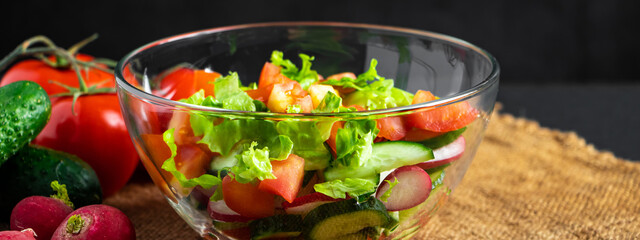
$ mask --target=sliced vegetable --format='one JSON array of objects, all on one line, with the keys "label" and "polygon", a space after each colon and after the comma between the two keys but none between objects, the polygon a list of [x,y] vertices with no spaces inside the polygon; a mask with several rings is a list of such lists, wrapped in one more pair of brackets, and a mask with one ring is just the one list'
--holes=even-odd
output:
[{"label": "sliced vegetable", "polygon": [[308,239],[337,239],[360,231],[369,227],[384,226],[392,221],[390,216],[389,216],[383,203],[374,197],[368,197],[365,201],[359,202],[355,199],[351,199],[325,204],[318,207],[307,214],[304,220],[304,227],[303,236]]},{"label": "sliced vegetable", "polygon": [[211,218],[218,221],[229,222],[247,222],[253,219],[248,217],[243,216],[232,210],[228,207],[224,200],[219,200],[217,201],[209,201],[207,206],[207,210]]},{"label": "sliced vegetable", "polygon": [[289,214],[294,214],[305,215],[312,210],[319,206],[323,204],[338,201],[345,199],[334,198],[318,192],[314,192],[297,198],[293,202],[289,203],[287,202],[283,202],[282,205],[285,211]]},{"label": "sliced vegetable", "polygon": [[397,211],[411,208],[418,205],[426,200],[431,192],[432,184],[430,177],[422,168],[415,166],[404,166],[397,169],[387,176],[378,189],[375,196],[380,199],[383,196],[388,193],[389,197],[383,202],[388,211]]},{"label": "sliced vegetable", "polygon": [[305,161],[303,158],[291,153],[287,159],[279,161],[271,161],[272,168],[275,179],[264,179],[259,183],[258,188],[263,191],[272,193],[283,197],[288,202],[293,202],[301,187],[304,175],[304,169]]},{"label": "sliced vegetable", "polygon": [[378,134],[378,137],[382,137],[392,141],[402,140],[407,134],[407,130],[405,126],[404,118],[399,116],[395,116],[393,117],[389,117],[377,119],[377,126],[380,131]]},{"label": "sliced vegetable", "polygon": [[243,216],[254,219],[266,217],[274,215],[275,211],[274,202],[274,194],[259,190],[257,184],[251,183],[241,183],[233,179],[228,175],[223,178],[222,185],[223,199],[227,206],[234,211]]},{"label": "sliced vegetable", "polygon": [[[475,108],[471,107],[469,103],[465,101],[452,104],[432,109],[424,109],[423,111],[414,113],[407,116],[408,125],[410,126],[436,132],[447,132],[456,130],[464,127],[474,121],[478,117],[478,112]],[[415,95],[413,99],[412,104],[427,102],[438,99],[428,91],[419,90]]]},{"label": "sliced vegetable", "polygon": [[249,225],[250,226],[252,239],[265,239],[288,238],[293,238],[299,236],[302,231],[302,217],[299,215],[292,215],[285,214],[281,215],[276,215],[252,221]]},{"label": "sliced vegetable", "polygon": [[440,166],[454,161],[458,159],[463,155],[465,148],[466,143],[464,137],[460,136],[457,140],[447,145],[434,150],[433,149],[434,159],[421,163],[416,165],[424,169],[428,169]]},{"label": "sliced vegetable", "polygon": [[401,167],[402,166],[413,165],[433,159],[433,154],[432,150],[419,143],[399,141],[373,143],[372,156],[366,165],[356,168],[330,168],[325,171],[325,176],[326,180],[341,179],[348,177],[352,178],[367,177],[371,176],[374,174],[379,173]]}]

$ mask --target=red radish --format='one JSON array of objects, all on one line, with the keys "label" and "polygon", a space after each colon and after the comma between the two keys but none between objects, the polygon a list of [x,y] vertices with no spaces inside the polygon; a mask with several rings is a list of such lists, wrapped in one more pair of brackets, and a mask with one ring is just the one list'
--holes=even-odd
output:
[{"label": "red radish", "polygon": [[190,193],[190,197],[197,201],[201,204],[204,205],[208,205],[210,197],[212,196],[217,188],[217,186],[215,186],[209,189],[205,189],[199,185],[195,187],[194,188]]},{"label": "red radish", "polygon": [[[408,209],[418,205],[427,199],[431,191],[432,185],[430,177],[422,168],[413,165],[411,166],[404,166],[397,169],[386,177],[379,187],[376,193],[376,197],[382,201],[387,208],[388,211],[396,211]],[[390,187],[394,184],[393,188]],[[391,192],[387,193],[390,189]]]},{"label": "red radish", "polygon": [[252,218],[246,217],[241,215],[229,208],[226,204],[224,200],[220,200],[218,201],[209,201],[207,208],[209,213],[210,217],[216,220],[227,222],[247,222],[253,219]]},{"label": "red radish", "polygon": [[33,229],[37,234],[36,239],[50,239],[55,230],[60,224],[73,210],[72,205],[69,201],[65,184],[60,184],[56,181],[52,181],[51,186],[58,194],[51,197],[37,196],[33,196],[25,198],[15,205],[11,213],[10,220],[10,229],[15,230]]},{"label": "red radish", "polygon": [[132,240],[136,239],[134,227],[132,223],[124,213],[113,207],[100,204],[95,205],[91,205],[80,208],[71,213],[60,225],[54,233],[51,239],[55,240]]},{"label": "red radish", "polygon": [[344,199],[337,199],[333,198],[321,193],[316,192],[296,198],[293,202],[289,203],[287,202],[283,202],[282,205],[285,211],[289,214],[306,214],[315,208],[323,204],[336,201],[342,200]]},{"label": "red radish", "polygon": [[421,163],[416,165],[424,169],[428,169],[440,166],[454,161],[460,158],[464,152],[465,148],[466,140],[461,136],[451,143],[437,149],[433,150],[434,159]]},{"label": "red radish", "polygon": [[0,234],[0,240],[35,240],[36,238],[35,237],[36,235],[33,229],[28,228],[21,231],[1,231]]}]

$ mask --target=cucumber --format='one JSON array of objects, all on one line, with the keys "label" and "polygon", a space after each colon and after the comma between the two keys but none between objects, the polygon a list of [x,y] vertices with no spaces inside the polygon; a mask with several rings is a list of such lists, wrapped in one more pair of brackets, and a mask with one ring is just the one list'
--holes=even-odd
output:
[{"label": "cucumber", "polygon": [[445,174],[445,168],[449,166],[450,164],[449,162],[448,164],[425,170],[429,175],[431,179],[432,185],[432,190],[442,185],[444,180]]},{"label": "cucumber", "polygon": [[9,158],[16,153],[19,149],[27,144],[37,136],[49,120],[51,113],[51,103],[46,92],[41,86],[34,82],[28,81],[18,81],[0,88],[0,167]]},{"label": "cucumber", "polygon": [[[321,205],[307,214],[303,223],[303,236],[308,239],[334,239],[351,238],[354,234],[371,227],[380,227],[389,225],[392,221],[383,204],[376,198],[371,196],[363,202],[358,203],[356,199],[350,199]],[[377,240],[377,237],[372,238]]]},{"label": "cucumber", "polygon": [[46,148],[27,145],[20,150],[3,165],[0,168],[0,181],[4,186],[0,191],[0,208],[2,212],[2,216],[8,216],[12,208],[21,200],[26,197],[35,195],[44,196],[48,196],[54,193],[49,184],[55,180],[62,184],[66,185],[70,199],[74,204],[76,208],[88,205],[101,203],[102,197],[102,192],[97,176],[91,167],[76,156]]},{"label": "cucumber", "polygon": [[325,171],[325,177],[328,181],[336,179],[343,179],[347,177],[352,178],[365,178],[385,171],[389,171],[402,166],[413,165],[433,159],[434,157],[432,150],[426,147],[420,143],[403,141],[390,141],[388,142],[382,142],[373,144],[371,159],[363,166],[356,168],[346,168],[344,167],[330,168]]},{"label": "cucumber", "polygon": [[289,238],[296,237],[300,235],[302,230],[302,219],[301,215],[286,215],[276,215],[252,221],[249,225],[251,230],[251,239],[259,239],[282,238]]},{"label": "cucumber", "polygon": [[442,147],[451,143],[457,139],[466,129],[466,127],[464,127],[453,131],[447,132],[439,136],[435,137],[425,140],[421,141],[420,143],[427,147],[432,149],[436,149]]}]

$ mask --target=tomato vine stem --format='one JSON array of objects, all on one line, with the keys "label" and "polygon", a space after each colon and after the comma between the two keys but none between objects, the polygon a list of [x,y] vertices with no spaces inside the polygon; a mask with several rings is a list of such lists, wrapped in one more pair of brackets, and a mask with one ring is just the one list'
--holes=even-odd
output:
[{"label": "tomato vine stem", "polygon": [[[79,96],[108,93],[114,93],[116,88],[97,88],[102,82],[88,87],[82,75],[82,67],[87,74],[90,68],[96,69],[102,71],[113,74],[113,70],[109,68],[115,66],[115,61],[108,59],[101,58],[90,61],[80,61],[75,56],[81,48],[98,38],[98,34],[94,34],[89,37],[73,45],[68,49],[60,48],[51,40],[47,36],[39,35],[30,38],[21,43],[11,52],[6,56],[0,60],[0,72],[9,66],[16,59],[23,56],[31,56],[54,68],[64,69],[69,68],[73,70],[78,79],[78,89],[52,80],[52,82],[67,88],[68,92],[54,95],[52,96],[73,96],[73,106]],[[46,56],[52,56],[56,58],[53,61]],[[45,46],[33,46],[41,44]]]}]

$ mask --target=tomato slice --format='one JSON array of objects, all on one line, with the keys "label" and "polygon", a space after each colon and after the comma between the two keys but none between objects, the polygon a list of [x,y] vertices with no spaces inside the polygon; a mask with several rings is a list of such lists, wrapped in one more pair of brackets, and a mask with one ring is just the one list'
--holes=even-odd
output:
[{"label": "tomato slice", "polygon": [[[445,106],[411,114],[407,118],[408,126],[436,132],[446,132],[459,129],[474,121],[478,115],[478,111],[472,107],[466,101],[452,104]],[[428,91],[419,90],[414,96],[412,104],[421,103],[438,99],[430,92]]]},{"label": "tomato slice", "polygon": [[223,200],[224,200],[228,207],[240,215],[252,218],[261,218],[271,216],[275,213],[274,198],[275,195],[271,193],[262,191],[258,189],[258,185],[251,183],[242,184],[236,181],[227,175],[223,178],[222,183]]},{"label": "tomato slice", "polygon": [[272,89],[267,102],[267,107],[273,112],[286,112],[287,108],[292,105],[299,105],[303,112],[310,112],[313,108],[313,103],[311,98],[306,91],[304,91],[299,83],[292,80],[282,83],[278,83],[273,85]]},{"label": "tomato slice", "polygon": [[276,179],[266,179],[261,181],[258,187],[260,190],[282,196],[286,201],[291,202],[294,200],[301,187],[304,175],[304,159],[294,154],[290,154],[287,159],[280,161],[277,160],[271,161],[272,169],[273,174],[276,176]]},{"label": "tomato slice", "polygon": [[445,132],[435,132],[418,128],[412,128],[407,131],[407,132],[405,136],[402,140],[406,141],[410,141],[417,142],[426,140],[435,137],[442,135]]},{"label": "tomato slice", "polygon": [[336,155],[336,143],[337,133],[339,129],[343,128],[345,123],[343,122],[335,122],[332,126],[330,135],[327,141],[325,142],[328,144],[332,151],[332,153],[334,156],[335,159]]},{"label": "tomato slice", "polygon": [[399,116],[395,116],[393,117],[389,117],[377,119],[377,126],[380,131],[378,134],[378,137],[382,137],[392,141],[396,141],[404,138],[407,133],[407,130],[405,126],[404,118]]},{"label": "tomato slice", "polygon": [[217,78],[221,76],[221,74],[214,72],[209,72],[202,70],[195,70],[188,68],[178,68],[165,76],[160,83],[160,95],[166,98],[174,100],[184,99],[189,97],[198,91],[202,89],[205,91],[205,96],[215,96],[214,83]]}]

